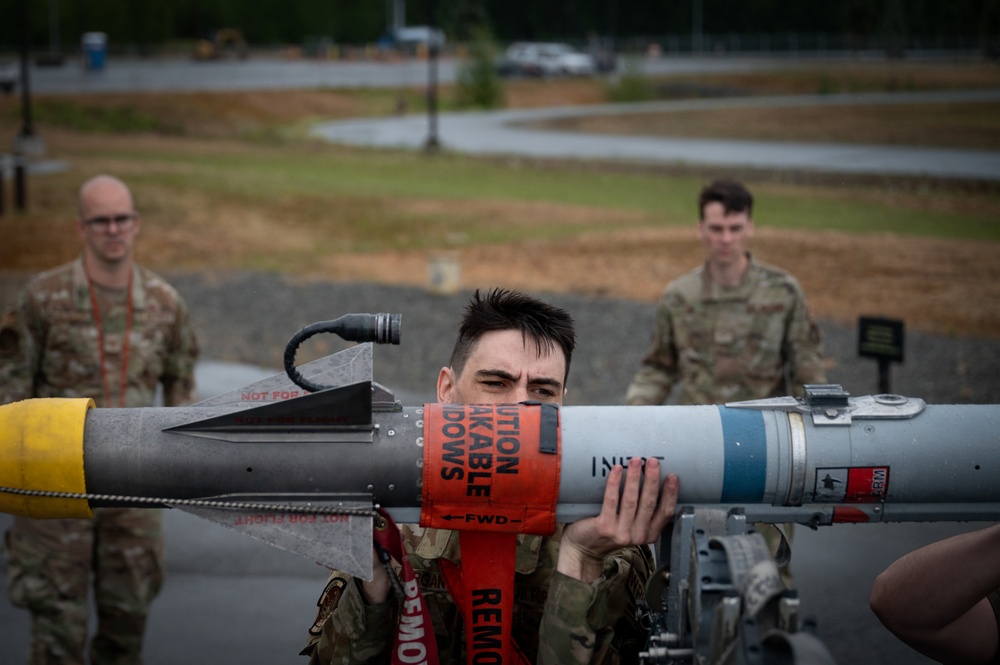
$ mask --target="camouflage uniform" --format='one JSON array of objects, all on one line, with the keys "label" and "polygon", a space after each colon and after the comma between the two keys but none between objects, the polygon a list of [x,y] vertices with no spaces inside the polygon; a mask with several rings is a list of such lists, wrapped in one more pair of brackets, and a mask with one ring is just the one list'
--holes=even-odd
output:
[{"label": "camouflage uniform", "polygon": [[[666,400],[676,384],[680,383],[679,404],[713,404],[794,394],[801,395],[803,384],[826,382],[818,327],[811,319],[802,289],[794,277],[781,269],[758,262],[751,256],[747,272],[739,286],[728,290],[714,283],[705,265],[678,278],[667,287],[658,309],[653,344],[627,391],[626,402],[631,405],[659,405]],[[786,364],[791,387],[786,386]]]},{"label": "camouflage uniform", "polygon": [[[562,526],[551,538],[519,535],[516,559],[515,601],[511,633],[522,652],[534,663],[589,664],[613,665],[636,662],[646,637],[636,618],[636,599],[644,598],[644,588],[653,566],[649,548],[626,548],[605,560],[602,577],[590,585],[555,571]],[[367,605],[358,581],[339,571],[334,571],[318,604],[320,608],[303,655],[310,655],[310,665],[377,663],[391,663],[392,643],[401,600],[393,597],[379,605]],[[457,563],[461,560],[457,532],[402,525],[403,541],[432,618],[442,665],[465,665],[465,635],[460,615],[445,586],[437,560],[444,558]]]},{"label": "camouflage uniform", "polygon": [[[142,638],[148,607],[163,581],[163,542],[159,510],[101,508],[91,520],[36,520],[17,516],[5,539],[9,556],[8,589],[13,603],[32,612],[32,645],[28,663],[83,663],[87,629],[87,599],[90,573],[94,574],[99,627],[90,649],[90,663],[140,663]],[[103,325],[105,369],[113,404],[104,404],[100,355],[89,287],[81,258],[35,277],[18,296],[16,307],[6,312],[0,322],[0,404],[32,397],[91,397],[99,406],[118,406],[128,290],[95,288]],[[152,406],[159,383],[163,386],[164,403],[169,406],[194,401],[194,364],[199,350],[185,305],[173,288],[155,274],[134,265],[125,406]]]},{"label": "camouflage uniform", "polygon": [[[653,344],[627,391],[626,403],[630,405],[660,405],[669,397],[676,384],[681,383],[677,403],[693,405],[714,404],[787,395],[802,395],[804,384],[826,382],[819,329],[811,319],[803,291],[795,278],[781,269],[756,261],[750,254],[748,267],[740,285],[734,288],[723,288],[711,279],[706,264],[668,284],[658,308]],[[784,524],[784,533],[775,525],[757,523],[754,528],[763,535],[780,566],[784,581],[791,588],[792,580],[788,567],[790,555],[786,539],[791,540],[793,524]]]}]

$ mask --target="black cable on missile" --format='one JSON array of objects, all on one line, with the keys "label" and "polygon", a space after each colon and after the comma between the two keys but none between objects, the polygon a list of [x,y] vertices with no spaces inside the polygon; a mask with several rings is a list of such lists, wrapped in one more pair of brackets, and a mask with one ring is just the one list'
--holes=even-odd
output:
[{"label": "black cable on missile", "polygon": [[301,328],[287,343],[284,354],[284,366],[286,373],[295,384],[310,392],[317,392],[332,387],[317,384],[303,377],[295,366],[295,357],[299,346],[307,339],[319,333],[331,333],[336,334],[346,341],[352,341],[361,343],[370,342],[381,344],[400,344],[401,314],[378,313],[377,314],[346,314],[334,320],[314,323]]}]

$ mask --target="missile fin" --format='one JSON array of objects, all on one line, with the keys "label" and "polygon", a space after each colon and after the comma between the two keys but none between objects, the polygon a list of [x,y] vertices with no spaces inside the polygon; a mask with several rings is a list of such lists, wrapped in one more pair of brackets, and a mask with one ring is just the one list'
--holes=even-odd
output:
[{"label": "missile fin", "polygon": [[255,434],[295,434],[321,432],[326,436],[339,431],[350,431],[365,434],[367,440],[371,441],[372,421],[372,384],[368,381],[307,394],[288,400],[267,403],[247,409],[232,411],[224,414],[171,427],[164,431],[192,434],[238,433]]},{"label": "missile fin", "polygon": [[[306,558],[326,567],[344,571],[360,579],[371,580],[373,576],[372,565],[373,519],[368,516],[340,514],[293,513],[261,510],[250,512],[214,508],[179,506],[181,510]],[[303,504],[304,510],[317,507],[335,507],[339,509],[371,510],[372,506],[371,498],[360,498],[318,502],[313,498]],[[283,504],[297,504],[295,500],[281,500]]]},{"label": "missile fin", "polygon": [[[344,386],[366,381],[373,382],[373,352],[371,343],[364,343],[305,364],[298,368],[301,375],[311,381],[333,387]],[[237,389],[198,402],[194,406],[202,407],[231,405],[247,408],[289,399],[308,394],[305,390],[294,383],[284,371]]]}]

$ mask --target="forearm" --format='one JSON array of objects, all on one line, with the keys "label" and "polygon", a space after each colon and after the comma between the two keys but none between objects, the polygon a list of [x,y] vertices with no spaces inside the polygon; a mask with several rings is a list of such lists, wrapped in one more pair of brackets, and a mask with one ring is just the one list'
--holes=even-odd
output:
[{"label": "forearm", "polygon": [[992,591],[1000,587],[1000,524],[988,528],[957,536],[923,547],[899,559],[878,576],[873,587],[872,601],[878,608],[877,612],[920,627],[934,628],[946,625],[961,615]]},{"label": "forearm", "polygon": [[872,588],[871,607],[882,623],[892,632],[915,648],[944,661],[955,658],[969,662],[983,662],[996,653],[997,635],[996,621],[985,597],[1000,586],[1000,524],[991,527],[934,543],[904,556],[879,575]]},{"label": "forearm", "polygon": [[591,584],[601,576],[604,566],[604,561],[564,542],[559,552],[556,570],[566,576],[580,581],[586,584]]}]

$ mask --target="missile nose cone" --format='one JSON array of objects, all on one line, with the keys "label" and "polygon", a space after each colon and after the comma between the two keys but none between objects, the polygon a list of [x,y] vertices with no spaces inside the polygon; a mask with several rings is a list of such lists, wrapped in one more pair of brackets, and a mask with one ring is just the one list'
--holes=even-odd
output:
[{"label": "missile nose cone", "polygon": [[[25,400],[0,407],[0,486],[23,490],[80,493],[86,492],[83,458],[84,427],[88,410],[94,407],[93,399],[46,398]],[[0,492],[0,512],[24,515],[37,518],[54,517],[78,518],[92,516],[89,504],[82,499],[40,498]]]}]

